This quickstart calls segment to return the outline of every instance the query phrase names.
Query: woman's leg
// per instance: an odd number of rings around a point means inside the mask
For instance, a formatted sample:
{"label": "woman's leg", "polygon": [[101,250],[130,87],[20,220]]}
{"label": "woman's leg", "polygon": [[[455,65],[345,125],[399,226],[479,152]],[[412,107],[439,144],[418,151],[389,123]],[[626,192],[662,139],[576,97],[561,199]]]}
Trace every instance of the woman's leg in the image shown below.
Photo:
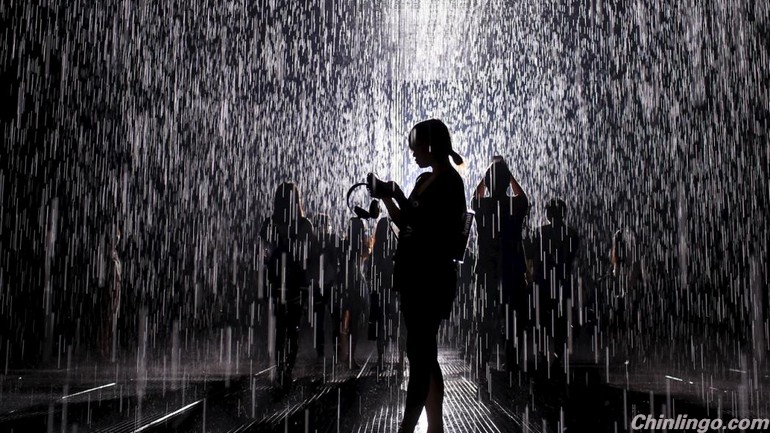
{"label": "woman's leg", "polygon": [[299,346],[299,329],[302,317],[302,306],[298,303],[293,303],[288,305],[286,329],[286,337],[287,341],[284,344],[286,355],[286,373],[289,379],[291,379],[291,374],[296,362]]}
{"label": "woman's leg", "polygon": [[442,373],[437,358],[431,370],[429,391],[427,397],[426,404],[425,404],[428,422],[428,433],[439,433],[443,432],[443,408],[444,386]]}
{"label": "woman's leg", "polygon": [[275,327],[274,352],[277,376],[276,380],[283,386],[283,382],[286,364],[286,354],[285,350],[286,346],[286,332],[287,322],[285,309],[285,305],[276,302],[274,313],[275,315]]}
{"label": "woman's leg", "polygon": [[435,370],[438,366],[437,355],[437,335],[440,318],[426,318],[423,311],[421,316],[417,314],[412,315],[408,313],[404,315],[406,326],[408,331],[407,340],[407,355],[410,366],[410,373],[405,406],[404,417],[402,423],[403,432],[408,433],[413,431],[426,404],[431,384],[431,379],[435,374]]}
{"label": "woman's leg", "polygon": [[339,354],[338,363],[345,365],[348,365],[349,361],[350,351],[350,311],[346,309],[341,312],[341,318],[339,330]]}
{"label": "woman's leg", "polygon": [[320,290],[316,290],[314,293],[314,300],[313,307],[315,323],[315,346],[317,358],[322,359],[325,355],[325,312],[326,298],[322,295]]}
{"label": "woman's leg", "polygon": [[407,355],[409,362],[409,378],[402,427],[404,433],[412,433],[418,421],[425,403],[427,397],[430,381],[430,372],[429,367],[424,350],[425,339],[424,337],[425,333],[417,321],[406,319],[407,326],[409,330],[407,338]]}

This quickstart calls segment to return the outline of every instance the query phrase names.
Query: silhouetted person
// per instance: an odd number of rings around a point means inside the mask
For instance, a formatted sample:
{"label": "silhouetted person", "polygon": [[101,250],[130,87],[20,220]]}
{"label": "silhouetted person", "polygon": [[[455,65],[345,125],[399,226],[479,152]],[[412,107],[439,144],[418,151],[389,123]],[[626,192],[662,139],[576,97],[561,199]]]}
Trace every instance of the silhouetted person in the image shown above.
{"label": "silhouetted person", "polygon": [[116,338],[121,299],[122,283],[122,267],[118,251],[121,238],[121,232],[117,227],[113,227],[113,232],[110,237],[110,245],[109,258],[107,258],[108,270],[105,277],[106,279],[104,287],[104,301],[102,307],[102,317],[100,337],[100,353],[102,360],[110,360],[114,362],[118,345]]}
{"label": "silhouetted person", "polygon": [[121,276],[121,299],[117,326],[120,331],[118,336],[118,344],[120,349],[128,354],[140,348],[139,337],[138,333],[140,316],[140,307],[139,298],[140,294],[139,283],[141,274],[140,255],[140,249],[136,235],[124,230],[121,234],[120,250]]}
{"label": "silhouetted person", "polygon": [[[644,275],[640,249],[634,232],[629,229],[619,229],[612,234],[612,247],[610,251],[611,272],[600,298],[601,302],[600,310],[603,314],[602,327],[606,329],[607,334],[622,339],[627,337],[631,327],[638,326],[646,326],[654,310],[649,308],[645,309],[645,296],[643,283]],[[624,349],[625,345],[620,345],[616,352],[616,356],[626,356]],[[650,329],[644,329],[644,334],[650,334]]]}
{"label": "silhouetted person", "polygon": [[304,217],[298,188],[294,183],[286,182],[278,186],[275,196],[272,216],[265,221],[260,232],[260,238],[268,244],[269,251],[266,269],[275,316],[275,351],[278,379],[281,386],[286,387],[291,384],[291,375],[296,359],[298,347],[298,334],[302,311],[302,301],[311,282],[305,258],[315,241],[310,221]]}
{"label": "silhouetted person", "polygon": [[614,295],[619,298],[633,299],[639,295],[638,291],[644,279],[641,255],[635,234],[630,229],[619,229],[613,235],[613,240],[610,258],[612,265],[612,274],[616,282],[616,286]]}
{"label": "silhouetted person", "polygon": [[401,309],[407,330],[407,355],[411,366],[404,414],[399,432],[413,432],[424,406],[428,416],[428,433],[443,432],[442,408],[444,388],[442,375],[437,356],[437,335],[441,320],[449,317],[456,292],[457,278],[455,255],[462,238],[463,222],[466,209],[463,179],[450,163],[449,156],[458,166],[464,161],[452,148],[449,131],[442,121],[431,119],[417,124],[410,132],[408,145],[419,168],[429,168],[433,171],[420,174],[408,199],[396,183],[390,183],[388,188],[372,188],[373,197],[382,197],[390,216],[400,230],[395,258],[394,277],[394,289],[400,293]]}
{"label": "silhouetted person", "polygon": [[[761,366],[766,358],[768,349],[767,342],[767,328],[764,326],[766,323],[768,299],[767,270],[767,264],[766,259],[767,251],[761,252],[755,246],[753,242],[749,248],[749,265],[748,296],[751,304],[750,327],[755,330],[751,335],[746,349]],[[761,258],[764,254],[765,259]]]}
{"label": "silhouetted person", "polygon": [[[501,156],[496,156],[478,186],[472,202],[476,220],[478,236],[478,253],[476,269],[480,291],[479,317],[480,379],[484,380],[491,347],[495,342],[498,329],[502,329],[505,339],[506,366],[508,371],[512,371],[517,363],[517,350],[523,350],[523,338],[528,309],[526,266],[522,242],[522,227],[528,211],[528,198]],[[507,191],[510,186],[513,195],[509,196]]]}
{"label": "silhouetted person", "polygon": [[469,240],[463,263],[458,268],[458,288],[455,303],[454,316],[454,323],[457,329],[457,334],[460,338],[455,341],[455,346],[460,352],[463,358],[467,361],[474,360],[478,363],[478,356],[476,355],[477,343],[477,334],[478,326],[476,321],[475,312],[476,283],[477,279],[475,275],[476,257],[475,251],[477,248],[475,237]]}
{"label": "silhouetted person", "polygon": [[352,369],[359,367],[355,359],[356,348],[364,317],[367,312],[366,307],[369,290],[367,279],[368,263],[370,252],[369,238],[363,219],[355,217],[350,219],[350,223],[343,246],[342,259],[342,269],[343,277],[341,282],[339,340],[338,362],[342,363]]}
{"label": "silhouetted person", "polygon": [[[555,349],[560,351],[566,341],[569,323],[567,322],[568,310],[571,306],[572,288],[571,282],[572,272],[572,266],[579,247],[579,237],[576,230],[565,223],[564,218],[566,210],[566,205],[562,199],[551,199],[546,206],[546,216],[548,223],[538,228],[530,244],[528,258],[533,260],[533,279],[536,285],[537,299],[536,311],[537,317],[537,325],[548,332],[548,336],[556,345]],[[555,329],[550,328],[553,322]]]}
{"label": "silhouetted person", "polygon": [[326,309],[337,289],[340,271],[340,256],[341,240],[333,231],[327,214],[318,214],[313,220],[316,233],[317,244],[314,249],[316,253],[313,257],[311,266],[313,270],[313,306],[315,333],[315,347],[318,358],[323,358],[325,351],[325,329]]}
{"label": "silhouetted person", "polygon": [[[391,220],[385,216],[377,221],[371,259],[371,293],[369,322],[370,326],[370,339],[377,340],[378,366],[383,367],[385,346],[388,341],[396,339],[399,321],[396,305],[395,293],[393,291],[393,256],[395,252],[396,239],[390,227]],[[404,360],[401,351],[399,351],[399,360]],[[373,337],[372,332],[376,333]]]}

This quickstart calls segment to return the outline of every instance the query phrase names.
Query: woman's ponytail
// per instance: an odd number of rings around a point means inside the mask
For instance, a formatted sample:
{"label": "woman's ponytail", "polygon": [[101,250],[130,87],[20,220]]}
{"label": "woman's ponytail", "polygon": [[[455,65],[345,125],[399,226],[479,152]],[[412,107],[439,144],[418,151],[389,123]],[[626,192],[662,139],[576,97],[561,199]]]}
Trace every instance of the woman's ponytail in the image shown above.
{"label": "woman's ponytail", "polygon": [[463,164],[464,162],[463,158],[457,153],[455,151],[450,149],[449,155],[452,159],[455,165],[459,166]]}

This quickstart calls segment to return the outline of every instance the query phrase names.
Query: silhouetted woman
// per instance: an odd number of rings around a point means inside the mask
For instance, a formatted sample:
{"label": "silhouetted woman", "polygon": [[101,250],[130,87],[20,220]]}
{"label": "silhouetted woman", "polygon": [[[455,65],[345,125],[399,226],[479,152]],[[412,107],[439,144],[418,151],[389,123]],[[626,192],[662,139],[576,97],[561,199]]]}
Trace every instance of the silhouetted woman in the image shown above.
{"label": "silhouetted woman", "polygon": [[[371,259],[371,272],[370,313],[369,320],[370,332],[370,339],[374,338],[377,342],[378,365],[381,369],[384,365],[384,358],[385,346],[389,339],[395,337],[398,323],[398,314],[396,308],[395,296],[393,292],[393,255],[395,251],[395,237],[391,231],[389,218],[380,218],[376,226]],[[400,355],[400,361],[404,361]],[[371,335],[374,330],[375,336]]]}
{"label": "silhouetted woman", "polygon": [[341,284],[340,309],[340,330],[338,360],[352,370],[359,367],[355,359],[356,349],[361,327],[366,310],[366,300],[369,291],[366,279],[366,273],[370,251],[370,242],[364,221],[360,218],[355,217],[350,219],[350,223],[345,241],[343,243],[343,255],[342,264],[343,280]]}
{"label": "silhouetted woman", "polygon": [[[484,290],[478,310],[481,314],[479,326],[479,357],[481,383],[485,382],[491,346],[495,343],[497,325],[505,323],[505,336],[506,370],[512,372],[516,364],[516,348],[521,352],[528,305],[526,278],[526,267],[522,241],[522,228],[528,209],[528,198],[502,157],[496,156],[478,186],[472,203],[477,224],[478,238],[478,253],[475,272],[479,275],[479,287]],[[508,195],[509,186],[513,195]],[[514,344],[514,337],[519,340]]]}
{"label": "silhouetted woman", "polygon": [[395,183],[391,183],[392,192],[372,190],[373,195],[382,197],[391,218],[400,230],[394,265],[394,287],[401,295],[401,309],[407,330],[407,355],[411,366],[404,415],[399,432],[412,433],[424,406],[428,414],[428,433],[443,432],[442,409],[444,384],[437,356],[437,334],[441,320],[449,317],[456,291],[457,273],[454,256],[462,237],[463,219],[466,208],[463,179],[451,164],[449,157],[459,166],[464,161],[452,148],[449,132],[445,124],[433,118],[416,124],[409,135],[409,146],[418,167],[433,169],[419,176],[408,198]]}
{"label": "silhouetted woman", "polygon": [[298,345],[298,334],[302,311],[302,301],[310,283],[306,257],[310,255],[309,249],[316,244],[310,221],[304,217],[298,188],[291,181],[280,184],[276,191],[272,216],[265,221],[260,232],[260,239],[268,244],[269,252],[267,266],[267,273],[275,315],[275,350],[278,378],[281,386],[288,387],[291,383],[291,373],[296,360]]}
{"label": "silhouetted woman", "polygon": [[325,315],[330,299],[334,299],[337,293],[340,274],[340,259],[341,241],[332,229],[328,215],[322,213],[315,216],[313,223],[318,244],[315,248],[315,255],[310,259],[314,283],[313,292],[313,307],[315,326],[315,346],[318,359],[322,360],[325,355]]}
{"label": "silhouetted woman", "polygon": [[116,338],[120,307],[122,284],[122,267],[119,255],[121,233],[118,228],[113,227],[113,233],[111,241],[110,264],[110,274],[106,276],[110,280],[106,284],[102,315],[102,326],[100,338],[100,348],[102,360],[108,360],[115,361],[118,344]]}

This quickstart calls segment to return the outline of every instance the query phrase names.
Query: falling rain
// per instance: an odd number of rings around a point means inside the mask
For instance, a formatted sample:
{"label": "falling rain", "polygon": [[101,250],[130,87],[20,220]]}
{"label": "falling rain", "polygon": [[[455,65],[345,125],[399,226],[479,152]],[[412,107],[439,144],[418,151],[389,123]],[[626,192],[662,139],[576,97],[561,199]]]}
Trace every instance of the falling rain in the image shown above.
{"label": "falling rain", "polygon": [[[768,212],[770,205],[770,3],[759,1],[658,1],[333,0],[36,1],[2,0],[0,203],[0,431],[396,432],[404,409],[409,367],[399,299],[385,270],[396,246],[396,233],[373,218],[353,219],[355,205],[369,210],[371,197],[364,187],[345,193],[371,173],[410,192],[421,172],[408,148],[411,127],[433,117],[449,126],[469,209],[493,157],[501,155],[529,201],[519,244],[526,259],[526,287],[515,304],[505,304],[476,264],[486,254],[478,212],[458,275],[453,311],[439,330],[439,360],[445,378],[443,431],[514,432],[631,431],[635,415],[733,420],[770,418],[770,303],[768,299]],[[284,182],[292,182],[291,198],[301,205],[284,215],[300,222],[283,254],[274,210]],[[565,229],[556,242],[543,234],[553,223],[549,203],[559,203]],[[295,291],[291,282],[294,266],[307,270],[308,282]],[[555,247],[558,251],[555,268],[544,264]],[[416,431],[426,431],[425,413]]]}

